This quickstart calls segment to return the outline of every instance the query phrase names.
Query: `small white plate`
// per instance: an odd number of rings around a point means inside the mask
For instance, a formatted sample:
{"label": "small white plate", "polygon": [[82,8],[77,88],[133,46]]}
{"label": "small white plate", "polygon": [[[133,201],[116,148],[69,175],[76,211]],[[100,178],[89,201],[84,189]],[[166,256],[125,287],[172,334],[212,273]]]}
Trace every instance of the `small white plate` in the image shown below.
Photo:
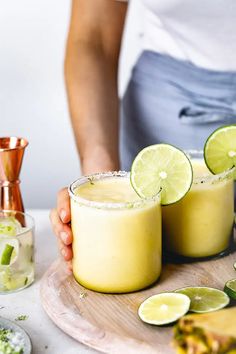
{"label": "small white plate", "polygon": [[31,341],[28,335],[23,329],[23,328],[13,322],[2,317],[0,317],[0,328],[9,329],[15,332],[19,332],[21,334],[24,339],[24,350],[23,354],[31,354],[32,352],[32,348]]}

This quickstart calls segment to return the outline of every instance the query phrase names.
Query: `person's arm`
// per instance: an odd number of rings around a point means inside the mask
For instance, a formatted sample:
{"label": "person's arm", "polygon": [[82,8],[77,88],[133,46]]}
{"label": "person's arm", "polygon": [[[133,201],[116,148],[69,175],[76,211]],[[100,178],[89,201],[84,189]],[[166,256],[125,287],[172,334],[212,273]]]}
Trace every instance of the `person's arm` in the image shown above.
{"label": "person's arm", "polygon": [[118,64],[122,34],[126,12],[127,4],[113,0],[73,0],[72,9],[71,22],[68,37],[65,64],[65,74],[70,113],[75,136],[81,162],[82,173],[85,174],[110,170],[115,170],[119,169],[118,143],[118,124],[119,106],[117,84],[117,80]]}
{"label": "person's arm", "polygon": [[[118,63],[121,39],[127,4],[112,0],[73,0],[71,21],[67,45],[65,65],[65,73],[69,105],[76,141],[80,155],[82,171],[85,174],[102,171],[119,169],[118,144],[118,104],[117,79]],[[69,224],[71,218],[69,196],[66,188],[58,192],[57,207],[51,210],[50,217],[53,229],[57,237],[60,251],[66,261],[70,261],[72,257],[72,233]]]}

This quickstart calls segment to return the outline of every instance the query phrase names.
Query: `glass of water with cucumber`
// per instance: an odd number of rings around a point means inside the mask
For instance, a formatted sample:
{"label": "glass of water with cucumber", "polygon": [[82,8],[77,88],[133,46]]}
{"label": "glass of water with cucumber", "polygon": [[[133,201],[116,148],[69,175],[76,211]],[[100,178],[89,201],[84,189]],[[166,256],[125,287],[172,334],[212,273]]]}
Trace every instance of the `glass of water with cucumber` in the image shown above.
{"label": "glass of water with cucumber", "polygon": [[24,213],[16,211],[0,211],[0,294],[13,292],[24,288],[30,285],[34,280],[34,221],[32,217]]}

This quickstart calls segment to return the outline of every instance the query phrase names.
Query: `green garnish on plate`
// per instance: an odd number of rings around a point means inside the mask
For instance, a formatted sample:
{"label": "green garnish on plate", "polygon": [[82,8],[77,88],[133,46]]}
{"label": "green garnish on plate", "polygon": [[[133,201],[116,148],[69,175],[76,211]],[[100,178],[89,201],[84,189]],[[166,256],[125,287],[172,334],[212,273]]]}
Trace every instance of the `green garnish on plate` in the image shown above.
{"label": "green garnish on plate", "polygon": [[24,346],[23,339],[20,333],[12,331],[11,329],[0,328],[0,353],[7,354],[23,354],[24,352]]}
{"label": "green garnish on plate", "polygon": [[24,321],[28,319],[28,316],[26,315],[21,315],[19,316],[14,320],[19,321]]}

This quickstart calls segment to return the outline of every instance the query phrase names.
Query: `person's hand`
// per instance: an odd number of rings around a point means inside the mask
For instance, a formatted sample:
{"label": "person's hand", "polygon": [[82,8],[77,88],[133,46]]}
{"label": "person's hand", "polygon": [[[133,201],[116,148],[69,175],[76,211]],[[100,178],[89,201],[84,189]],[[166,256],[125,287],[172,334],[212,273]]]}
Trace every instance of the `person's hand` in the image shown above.
{"label": "person's hand", "polygon": [[72,243],[72,233],[70,225],[71,218],[70,207],[70,201],[68,192],[66,187],[58,192],[57,200],[57,204],[56,208],[52,209],[50,213],[50,218],[53,230],[58,240],[59,249],[63,257],[68,263],[69,268],[71,269],[72,249],[71,245]]}
{"label": "person's hand", "polygon": [[[62,188],[58,193],[57,200],[57,204],[56,208],[52,209],[50,213],[50,218],[52,226],[54,232],[57,237],[58,242],[59,250],[62,256],[68,264],[68,267],[71,271],[72,269],[71,261],[73,256],[72,247],[72,231],[70,225],[71,220],[70,201],[69,194],[67,188]],[[108,171],[119,170],[119,166],[118,162],[114,162],[119,158],[110,159],[108,154],[103,153],[102,151],[98,149],[99,154],[98,155],[93,152],[93,156],[91,153],[89,158],[85,159],[81,167],[83,175],[88,175],[92,174],[96,172]]]}

